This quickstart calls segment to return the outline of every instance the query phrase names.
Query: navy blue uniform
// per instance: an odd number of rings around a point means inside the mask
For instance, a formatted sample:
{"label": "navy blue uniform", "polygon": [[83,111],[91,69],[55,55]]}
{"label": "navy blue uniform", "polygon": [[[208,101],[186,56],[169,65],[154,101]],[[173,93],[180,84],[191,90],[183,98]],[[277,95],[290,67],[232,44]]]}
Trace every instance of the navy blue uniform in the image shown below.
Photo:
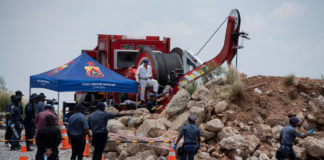
{"label": "navy blue uniform", "polygon": [[[5,113],[6,111],[6,124],[7,128],[6,126],[5,140],[11,140],[12,133],[12,129],[11,129],[9,121],[10,121],[10,117],[11,107],[13,104],[13,102],[11,101],[7,104],[6,108]],[[9,142],[6,142],[7,145]]]}
{"label": "navy blue uniform", "polygon": [[97,159],[101,160],[101,158],[104,148],[106,144],[108,134],[107,125],[107,121],[114,118],[115,114],[99,110],[98,108],[96,111],[91,114],[90,115],[88,120],[89,126],[93,133],[93,137],[92,144],[94,147],[94,149],[93,160],[97,160]]}
{"label": "navy blue uniform", "polygon": [[156,112],[156,106],[158,102],[158,100],[153,100],[155,101],[149,100],[147,103],[146,107],[149,111],[151,114],[157,113]]}
{"label": "navy blue uniform", "polygon": [[[17,105],[13,103],[13,105],[11,107],[11,112],[10,110],[11,118],[10,116],[11,123],[11,127],[13,131],[13,133],[11,139],[12,140],[20,140],[21,136],[22,127],[21,110],[20,111],[18,103]],[[14,146],[18,146],[20,144],[17,142],[12,142],[10,143]]]}
{"label": "navy blue uniform", "polygon": [[75,160],[76,156],[77,154],[78,156],[78,160],[82,160],[83,156],[83,154],[86,142],[85,139],[85,129],[89,129],[89,127],[84,115],[83,114],[79,112],[75,112],[69,119],[68,124],[68,131],[70,135],[70,139],[72,148],[72,152],[71,159],[74,160]]}
{"label": "navy blue uniform", "polygon": [[[33,138],[35,134],[35,128],[36,128],[34,123],[35,117],[35,103],[30,102],[28,103],[27,104],[25,108],[25,116],[24,123],[25,129],[26,139],[33,139]],[[29,148],[28,145],[27,148]],[[32,143],[34,142],[29,142]]]}
{"label": "navy blue uniform", "polygon": [[180,134],[184,136],[184,144],[183,149],[184,147],[184,153],[180,158],[180,160],[186,160],[188,155],[188,160],[194,160],[194,156],[198,148],[197,143],[197,137],[200,137],[200,130],[196,125],[192,123],[189,123],[182,127]]}
{"label": "navy blue uniform", "polygon": [[36,106],[37,110],[36,108],[36,112],[37,116],[40,112],[44,111],[44,102],[42,101],[38,101],[37,105]]}
{"label": "navy blue uniform", "polygon": [[[294,151],[292,146],[293,146],[294,141],[296,137],[300,137],[303,135],[296,130],[293,126],[289,125],[285,127],[284,127],[281,132],[279,140],[280,138],[281,140],[281,145],[279,149],[283,157],[289,157],[290,160],[296,160],[295,152]],[[283,160],[286,158],[279,158],[279,160]]]}

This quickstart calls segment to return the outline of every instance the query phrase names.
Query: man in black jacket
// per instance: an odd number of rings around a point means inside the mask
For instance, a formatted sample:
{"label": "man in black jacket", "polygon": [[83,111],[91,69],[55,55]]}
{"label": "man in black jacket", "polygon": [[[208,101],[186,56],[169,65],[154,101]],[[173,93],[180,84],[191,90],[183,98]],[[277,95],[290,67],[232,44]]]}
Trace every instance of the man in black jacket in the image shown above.
{"label": "man in black jacket", "polygon": [[[13,98],[16,96],[14,95],[11,96],[11,101],[7,104],[5,112],[6,112],[6,124],[7,128],[6,126],[5,140],[11,140],[12,134],[12,130],[10,125],[11,121],[10,120],[11,113],[11,109],[13,102]],[[11,147],[10,142],[6,142],[6,144],[5,142],[6,146],[10,148]]]}
{"label": "man in black jacket", "polygon": [[[25,117],[24,121],[25,131],[26,139],[33,139],[33,138],[35,134],[35,126],[34,122],[35,118],[35,109],[37,98],[38,97],[36,93],[35,93],[30,96],[30,100],[27,104],[25,108]],[[26,144],[27,150],[28,151],[32,151],[34,150],[30,148],[30,145],[34,143],[31,141]]]}
{"label": "man in black jacket", "polygon": [[53,125],[54,117],[51,115],[47,115],[45,118],[46,126],[38,130],[36,138],[36,141],[38,148],[36,156],[36,160],[43,160],[44,158],[44,152],[48,158],[47,160],[57,160],[58,158],[59,151],[58,148],[59,144],[61,143],[62,137],[60,129],[59,129]]}

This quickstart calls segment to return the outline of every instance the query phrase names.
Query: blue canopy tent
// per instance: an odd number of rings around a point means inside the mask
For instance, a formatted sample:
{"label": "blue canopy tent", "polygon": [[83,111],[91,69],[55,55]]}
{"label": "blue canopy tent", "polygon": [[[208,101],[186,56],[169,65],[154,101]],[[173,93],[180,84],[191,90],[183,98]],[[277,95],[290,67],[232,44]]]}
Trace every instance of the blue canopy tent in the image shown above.
{"label": "blue canopy tent", "polygon": [[52,70],[36,75],[30,77],[30,88],[45,88],[50,90],[57,91],[59,97],[59,92],[79,91],[83,91],[85,92],[89,91],[112,92],[134,93],[138,93],[138,84],[134,81],[123,76],[103,66],[97,62],[84,52],[79,56],[73,60],[64,65]]}

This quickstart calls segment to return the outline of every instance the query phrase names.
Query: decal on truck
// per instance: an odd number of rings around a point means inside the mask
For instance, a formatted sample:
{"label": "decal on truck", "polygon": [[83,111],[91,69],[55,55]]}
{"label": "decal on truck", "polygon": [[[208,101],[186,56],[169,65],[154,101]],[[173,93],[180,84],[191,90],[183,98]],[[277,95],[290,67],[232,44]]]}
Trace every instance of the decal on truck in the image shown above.
{"label": "decal on truck", "polygon": [[[121,49],[130,50],[135,50],[135,45],[123,44],[121,44]],[[150,49],[155,50],[156,46],[155,48],[155,45],[136,45],[136,50],[139,50],[140,48],[147,47],[152,48]]]}

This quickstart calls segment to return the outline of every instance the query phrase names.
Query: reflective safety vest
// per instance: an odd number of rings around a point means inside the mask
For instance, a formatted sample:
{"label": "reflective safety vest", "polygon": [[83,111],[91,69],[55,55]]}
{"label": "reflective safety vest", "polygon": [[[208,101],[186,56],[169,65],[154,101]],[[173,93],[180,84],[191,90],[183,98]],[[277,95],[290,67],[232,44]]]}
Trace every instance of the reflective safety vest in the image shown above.
{"label": "reflective safety vest", "polygon": [[145,64],[143,64],[139,66],[136,72],[135,77],[138,82],[139,78],[139,77],[144,79],[145,80],[149,79],[148,78],[152,77],[152,70],[150,65],[147,65],[147,69],[144,65]]}

